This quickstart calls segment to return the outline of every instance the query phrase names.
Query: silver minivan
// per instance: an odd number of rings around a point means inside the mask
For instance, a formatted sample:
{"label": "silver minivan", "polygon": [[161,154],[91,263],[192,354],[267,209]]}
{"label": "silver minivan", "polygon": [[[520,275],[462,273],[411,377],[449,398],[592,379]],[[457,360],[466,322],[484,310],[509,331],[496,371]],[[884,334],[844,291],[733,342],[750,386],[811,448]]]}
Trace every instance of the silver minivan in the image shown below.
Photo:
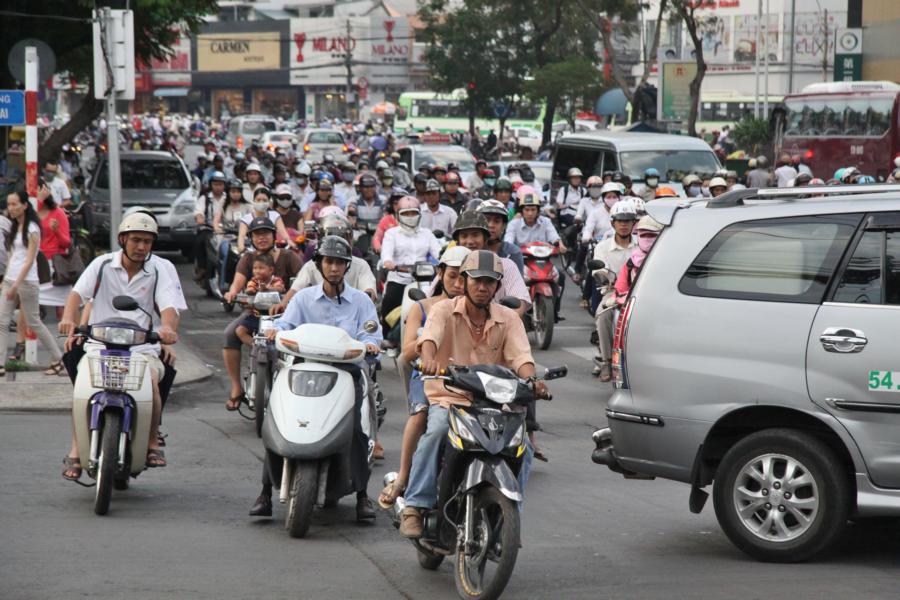
{"label": "silver minivan", "polygon": [[247,148],[254,143],[258,143],[266,132],[273,132],[280,129],[278,122],[275,118],[265,115],[240,115],[229,120],[226,137],[228,142],[240,150]]}
{"label": "silver minivan", "polygon": [[566,184],[567,171],[575,166],[584,173],[585,178],[608,171],[621,171],[632,179],[634,191],[639,194],[643,189],[644,171],[653,166],[660,174],[660,183],[673,187],[677,192],[682,193],[681,181],[687,173],[711,175],[721,167],[715,154],[707,143],[700,139],[687,136],[651,133],[598,130],[590,132],[565,135],[556,142],[551,190],[552,197],[556,196],[558,189]]}
{"label": "silver minivan", "polygon": [[652,250],[619,317],[613,355],[615,390],[607,406],[608,428],[595,431],[593,460],[630,478],[667,478],[691,485],[689,509],[699,514],[709,494],[703,488],[712,485],[713,503],[719,524],[734,545],[759,560],[787,562],[807,560],[838,539],[848,518],[900,515],[900,185],[874,185],[734,191],[705,201],[661,200],[648,203],[648,212],[666,226]]}

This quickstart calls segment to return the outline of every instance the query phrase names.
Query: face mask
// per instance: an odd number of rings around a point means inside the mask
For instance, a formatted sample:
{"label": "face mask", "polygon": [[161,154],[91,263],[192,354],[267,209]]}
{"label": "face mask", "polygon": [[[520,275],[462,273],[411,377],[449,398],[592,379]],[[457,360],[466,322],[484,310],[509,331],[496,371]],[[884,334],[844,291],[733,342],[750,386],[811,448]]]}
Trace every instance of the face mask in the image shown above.
{"label": "face mask", "polygon": [[485,185],[489,187],[493,187],[496,182],[496,179],[492,178],[488,178],[484,180]]}
{"label": "face mask", "polygon": [[703,187],[702,186],[701,191],[704,196],[708,196],[710,195],[709,188],[707,187]]}
{"label": "face mask", "polygon": [[354,180],[356,175],[355,172],[345,171],[346,172],[342,172],[342,178],[345,183],[350,183]]}
{"label": "face mask", "polygon": [[601,197],[601,190],[602,189],[593,187],[588,189],[588,191],[591,198],[595,200]]}
{"label": "face mask", "polygon": [[655,177],[650,177],[646,179],[646,183],[648,187],[655,188],[657,185],[659,180]]}
{"label": "face mask", "polygon": [[403,226],[410,229],[415,229],[418,225],[420,221],[421,216],[417,214],[415,215],[400,215],[398,219],[399,223]]}
{"label": "face mask", "polygon": [[612,195],[614,196],[609,197],[605,197],[604,200],[606,207],[611,209],[613,205],[615,205],[619,200],[618,196]]}
{"label": "face mask", "polygon": [[639,236],[637,242],[640,249],[644,252],[649,252],[656,240],[656,236],[648,237],[643,236]]}
{"label": "face mask", "polygon": [[691,185],[688,189],[688,194],[692,197],[696,197],[700,195],[701,191],[701,186],[697,185]]}
{"label": "face mask", "polygon": [[259,213],[267,211],[269,207],[269,203],[265,201],[261,202],[255,201],[254,200],[253,205],[254,210]]}
{"label": "face mask", "polygon": [[278,199],[277,202],[278,205],[283,208],[288,208],[292,206],[293,204],[293,200],[291,199]]}
{"label": "face mask", "polygon": [[297,184],[301,187],[305,187],[308,181],[307,177],[298,177],[297,180]]}

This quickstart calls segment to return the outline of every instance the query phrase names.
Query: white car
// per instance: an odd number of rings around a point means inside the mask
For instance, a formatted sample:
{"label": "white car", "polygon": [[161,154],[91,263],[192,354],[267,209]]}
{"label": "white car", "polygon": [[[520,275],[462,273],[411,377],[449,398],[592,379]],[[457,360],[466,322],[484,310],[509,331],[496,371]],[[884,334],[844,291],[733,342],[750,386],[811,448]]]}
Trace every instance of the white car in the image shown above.
{"label": "white car", "polygon": [[512,135],[520,147],[528,147],[536,154],[540,148],[542,140],[542,133],[537,129],[526,127],[515,127],[510,129]]}
{"label": "white car", "polygon": [[276,152],[279,150],[286,152],[291,152],[297,145],[299,140],[297,135],[288,131],[270,131],[263,134],[260,144],[265,150]]}

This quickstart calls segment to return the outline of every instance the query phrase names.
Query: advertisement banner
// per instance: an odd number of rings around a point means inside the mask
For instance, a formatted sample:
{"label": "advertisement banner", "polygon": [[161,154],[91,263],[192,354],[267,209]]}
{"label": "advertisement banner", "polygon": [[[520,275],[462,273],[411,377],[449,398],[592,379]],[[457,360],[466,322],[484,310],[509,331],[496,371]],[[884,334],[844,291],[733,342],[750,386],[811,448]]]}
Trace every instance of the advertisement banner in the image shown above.
{"label": "advertisement banner", "polygon": [[690,84],[697,72],[696,62],[673,62],[663,62],[660,72],[661,83],[658,95],[658,118],[662,121],[686,121],[689,117],[692,101],[690,90]]}
{"label": "advertisement banner", "polygon": [[170,86],[189,87],[191,83],[191,41],[189,37],[181,34],[171,48],[173,53],[168,60],[161,60],[155,59],[151,60],[150,68],[153,84],[157,86]]}
{"label": "advertisement banner", "polygon": [[276,32],[253,32],[251,33],[228,33],[202,34],[197,37],[197,67],[199,72],[220,72],[280,69],[280,34]]}

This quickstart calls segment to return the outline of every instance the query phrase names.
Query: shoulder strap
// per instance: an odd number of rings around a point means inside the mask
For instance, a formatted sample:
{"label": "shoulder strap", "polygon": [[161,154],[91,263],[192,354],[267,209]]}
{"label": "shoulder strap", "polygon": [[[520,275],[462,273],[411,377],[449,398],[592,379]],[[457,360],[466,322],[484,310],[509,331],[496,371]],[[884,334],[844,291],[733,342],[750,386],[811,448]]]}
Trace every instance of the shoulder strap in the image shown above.
{"label": "shoulder strap", "polygon": [[93,297],[96,297],[98,291],[100,287],[102,280],[103,273],[106,266],[114,259],[108,258],[102,262],[98,272],[93,292]]}
{"label": "shoulder strap", "polygon": [[157,304],[155,295],[157,290],[158,278],[158,267],[154,267],[154,279],[153,292],[152,290],[153,296],[153,303],[154,311],[161,319],[161,312]]}
{"label": "shoulder strap", "polygon": [[416,302],[419,306],[421,313],[422,313],[421,318],[421,326],[424,326],[426,321],[426,317],[427,317],[425,309],[421,301],[416,301]]}

